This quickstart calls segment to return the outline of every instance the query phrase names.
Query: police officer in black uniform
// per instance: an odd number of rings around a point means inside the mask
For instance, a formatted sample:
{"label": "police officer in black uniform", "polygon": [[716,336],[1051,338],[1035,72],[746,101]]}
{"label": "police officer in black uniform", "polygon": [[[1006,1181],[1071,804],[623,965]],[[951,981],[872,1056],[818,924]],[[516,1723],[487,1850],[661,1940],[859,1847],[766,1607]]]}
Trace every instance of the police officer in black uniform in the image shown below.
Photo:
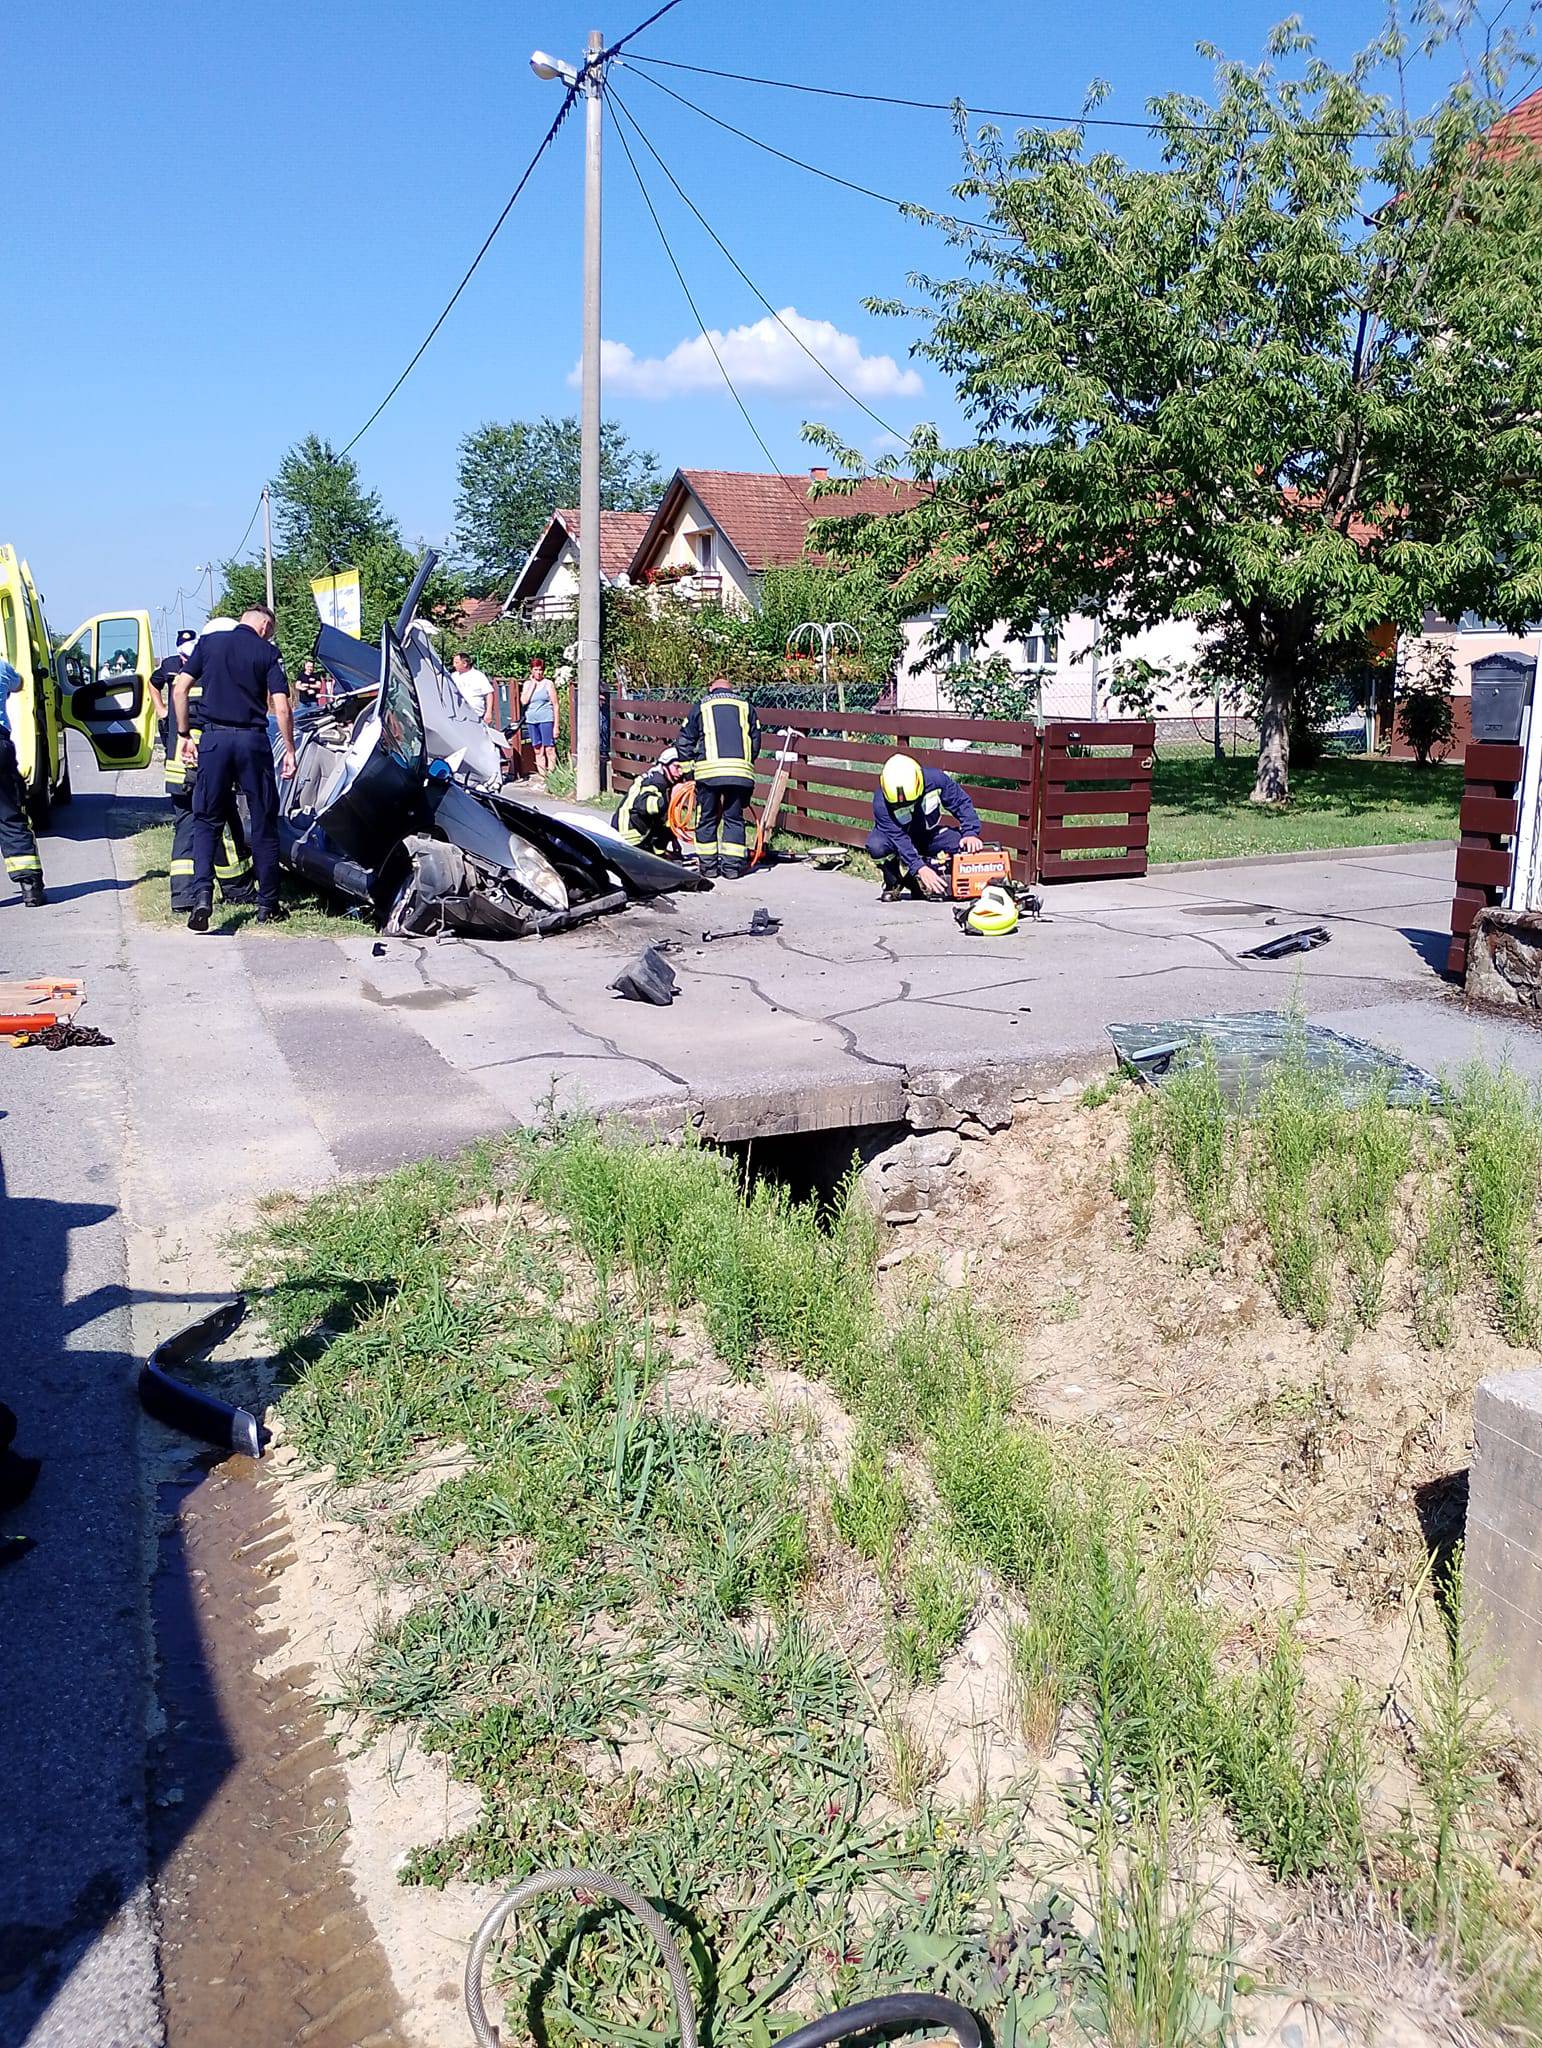
{"label": "police officer in black uniform", "polygon": [[[175,652],[166,656],[152,673],[150,685],[163,721],[165,791],[173,812],[173,838],[169,869],[170,908],[175,915],[187,915],[198,901],[195,882],[193,805],[197,774],[196,764],[185,761],[178,747],[173,692],[176,677],[184,671],[198,633],[186,627],[178,632]],[[226,807],[215,873],[224,902],[249,903],[254,895],[252,860],[236,796],[232,791]],[[195,745],[199,736],[201,684],[189,686],[189,733]]]}
{"label": "police officer in black uniform", "polygon": [[[207,932],[211,916],[217,851],[226,804],[238,789],[246,799],[258,886],[258,922],[280,922],[288,917],[279,900],[278,796],[273,750],[266,727],[270,711],[278,726],[281,755],[279,771],[287,781],[295,772],[292,712],[282,660],[273,642],[274,614],[264,606],[251,606],[230,632],[200,639],[174,689],[179,754],[199,767],[193,799],[195,903],[187,918],[189,931]],[[191,688],[201,684],[198,741],[191,739]]]}
{"label": "police officer in black uniform", "polygon": [[174,760],[176,753],[176,733],[172,697],[172,685],[176,676],[185,668],[188,655],[198,636],[193,628],[182,627],[176,635],[175,651],[163,657],[151,673],[149,683],[161,729],[163,750],[168,767]]}

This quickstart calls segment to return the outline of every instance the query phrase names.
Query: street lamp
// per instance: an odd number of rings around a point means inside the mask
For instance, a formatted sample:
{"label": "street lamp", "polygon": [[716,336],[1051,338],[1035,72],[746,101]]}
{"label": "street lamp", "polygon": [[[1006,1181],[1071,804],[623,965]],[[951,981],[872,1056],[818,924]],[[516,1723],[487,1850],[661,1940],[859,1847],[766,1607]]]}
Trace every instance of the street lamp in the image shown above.
{"label": "street lamp", "polygon": [[560,80],[571,89],[578,83],[578,73],[572,66],[541,51],[531,53],[530,67],[535,76],[545,82]]}
{"label": "street lamp", "polygon": [[601,562],[600,532],[601,326],[601,185],[602,35],[596,30],[589,33],[586,58],[582,71],[538,50],[530,59],[532,72],[542,80],[560,82],[570,91],[582,90],[586,101],[586,131],[584,201],[579,578],[575,794],[582,801],[600,793],[602,768],[599,749]]}

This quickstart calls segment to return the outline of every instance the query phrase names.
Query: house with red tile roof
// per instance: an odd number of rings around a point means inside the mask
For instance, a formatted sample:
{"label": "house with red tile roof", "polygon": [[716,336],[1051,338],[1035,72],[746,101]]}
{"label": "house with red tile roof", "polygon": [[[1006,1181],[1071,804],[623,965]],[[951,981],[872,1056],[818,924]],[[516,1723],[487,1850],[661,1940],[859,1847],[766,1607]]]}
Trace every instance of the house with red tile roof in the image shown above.
{"label": "house with red tile roof", "polygon": [[494,622],[503,614],[504,600],[496,596],[487,596],[480,598],[465,597],[461,599],[458,610],[458,625],[461,631]]}
{"label": "house with red tile roof", "polygon": [[[576,610],[581,539],[580,516],[576,509],[562,507],[552,514],[521,570],[503,610],[537,622],[567,617]],[[624,581],[636,548],[651,520],[648,512],[603,511],[600,524],[600,566],[603,585]]]}
{"label": "house with red tile roof", "polygon": [[758,577],[768,569],[789,567],[814,559],[807,544],[810,527],[816,519],[881,514],[907,509],[917,502],[921,489],[912,483],[865,480],[852,493],[816,497],[814,488],[828,477],[828,470],[816,467],[807,477],[762,473],[677,469],[632,555],[628,576],[634,585],[672,585],[684,596],[741,610],[755,606]]}

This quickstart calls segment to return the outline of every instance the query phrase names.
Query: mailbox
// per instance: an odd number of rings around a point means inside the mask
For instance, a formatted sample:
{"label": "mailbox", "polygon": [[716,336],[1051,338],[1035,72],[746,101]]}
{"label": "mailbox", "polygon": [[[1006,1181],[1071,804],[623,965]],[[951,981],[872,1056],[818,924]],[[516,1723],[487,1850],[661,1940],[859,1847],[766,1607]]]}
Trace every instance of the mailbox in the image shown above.
{"label": "mailbox", "polygon": [[1531,698],[1536,670],[1536,659],[1496,653],[1471,664],[1471,719],[1473,741],[1516,745],[1521,739],[1525,712]]}

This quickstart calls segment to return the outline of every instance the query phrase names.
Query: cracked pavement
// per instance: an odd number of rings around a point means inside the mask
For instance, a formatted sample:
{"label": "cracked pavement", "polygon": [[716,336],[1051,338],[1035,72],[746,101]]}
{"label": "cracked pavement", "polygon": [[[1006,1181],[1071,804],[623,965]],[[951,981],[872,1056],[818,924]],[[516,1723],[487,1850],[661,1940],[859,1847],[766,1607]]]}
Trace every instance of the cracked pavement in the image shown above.
{"label": "cracked pavement", "polygon": [[[388,939],[307,940],[246,938],[236,942],[257,1004],[284,1042],[302,1032],[314,1049],[305,1092],[319,1124],[384,1116],[417,1124],[413,1142],[460,1143],[469,1128],[531,1121],[549,1104],[694,1122],[726,1139],[903,1118],[910,1082],[933,1073],[1001,1069],[1024,1091],[1099,1056],[1109,1022],[1286,1005],[1298,993],[1310,1016],[1383,1043],[1434,1069],[1501,1048],[1527,1070],[1542,1064],[1542,1039],[1526,1026],[1474,1015],[1442,978],[1454,854],[1445,844],[1322,857],[1155,870],[1148,877],[1046,888],[1044,920],[998,942],[965,937],[944,905],[878,903],[873,884],[795,864],[678,901],[643,907],[548,941],[506,943]],[[665,941],[682,990],[670,1009],[623,1002],[608,989],[621,967],[649,944]],[[1274,962],[1242,960],[1245,949],[1307,923],[1327,925],[1329,946]],[[704,929],[742,922],[762,902],[782,923],[777,936],[702,942]],[[380,1060],[394,1073],[387,1102],[360,1103],[359,1063]],[[398,1137],[354,1134],[346,1149],[362,1161],[409,1156]],[[416,1114],[403,1092],[411,1075],[424,1091]],[[347,1105],[334,1116],[325,1098],[342,1085]]]}

